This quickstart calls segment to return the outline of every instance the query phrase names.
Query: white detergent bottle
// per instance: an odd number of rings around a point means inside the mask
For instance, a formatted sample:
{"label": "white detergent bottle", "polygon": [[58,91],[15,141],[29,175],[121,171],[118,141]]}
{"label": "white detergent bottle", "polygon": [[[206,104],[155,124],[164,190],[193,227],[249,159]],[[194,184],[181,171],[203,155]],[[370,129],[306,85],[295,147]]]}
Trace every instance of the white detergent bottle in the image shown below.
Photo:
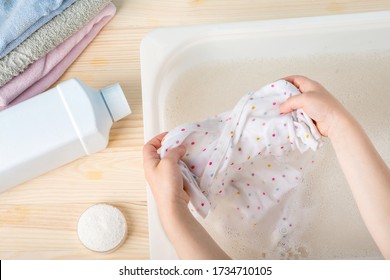
{"label": "white detergent bottle", "polygon": [[54,88],[24,102],[0,112],[0,192],[12,187],[79,158],[104,149],[108,145],[109,132],[113,123],[128,115],[132,112],[118,83],[99,90],[96,90],[87,86],[77,79],[72,79],[59,84]]}

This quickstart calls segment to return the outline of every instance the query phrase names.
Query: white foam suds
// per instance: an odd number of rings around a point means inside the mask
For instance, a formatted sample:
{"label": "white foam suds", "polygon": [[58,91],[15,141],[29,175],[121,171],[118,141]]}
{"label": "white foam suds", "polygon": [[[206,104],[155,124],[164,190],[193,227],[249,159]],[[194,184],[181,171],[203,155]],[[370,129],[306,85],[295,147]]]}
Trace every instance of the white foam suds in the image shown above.
{"label": "white foam suds", "polygon": [[[361,124],[386,162],[390,164],[390,111],[387,107],[390,103],[390,53],[380,52],[364,53],[316,55],[304,57],[215,62],[201,64],[190,69],[182,74],[173,85],[166,100],[163,129],[168,130],[180,124],[200,120],[212,115],[230,110],[244,93],[257,89],[270,82],[291,74],[302,74],[320,82],[342,102]],[[256,224],[236,226],[239,222],[228,222],[230,213],[218,209],[202,222],[217,241],[233,258],[299,259],[381,258],[381,255],[363,223],[330,143],[326,141],[325,145],[315,154],[316,160],[313,169],[306,177],[304,183],[291,194],[290,216],[293,221],[286,221],[288,227],[281,226],[278,233],[260,222]]]}

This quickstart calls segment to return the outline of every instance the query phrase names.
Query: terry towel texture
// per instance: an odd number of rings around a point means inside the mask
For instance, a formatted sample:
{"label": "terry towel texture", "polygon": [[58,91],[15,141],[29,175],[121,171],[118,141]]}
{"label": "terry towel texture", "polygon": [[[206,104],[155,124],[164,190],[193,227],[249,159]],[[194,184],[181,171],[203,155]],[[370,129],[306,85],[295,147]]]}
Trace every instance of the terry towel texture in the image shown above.
{"label": "terry towel texture", "polygon": [[317,150],[322,138],[311,120],[301,109],[288,114],[280,115],[279,104],[283,103],[289,96],[300,94],[299,90],[287,81],[281,80],[268,85],[257,91],[243,96],[232,111],[223,113],[202,122],[193,123],[180,126],[170,131],[164,138],[161,150],[162,159],[168,150],[181,144],[185,145],[187,151],[180,164],[186,188],[190,196],[190,208],[201,216],[206,217],[208,213],[218,207],[218,201],[223,201],[244,219],[258,219],[265,215],[271,208],[279,203],[283,196],[302,181],[304,169],[307,164],[307,158],[304,154],[312,156],[309,150]]}
{"label": "terry towel texture", "polygon": [[43,57],[32,64],[21,74],[13,79],[2,87],[0,87],[0,110],[7,108],[36,95],[46,90],[59,78],[81,53],[99,32],[110,20],[114,16],[116,9],[114,4],[110,3],[85,26],[60,45]]}
{"label": "terry towel texture", "polygon": [[78,0],[60,14],[44,25],[35,32],[22,43],[7,55],[0,60],[0,86],[2,86],[16,76],[22,72],[32,63],[42,57],[60,44],[80,29],[105,7],[111,0]]}
{"label": "terry towel texture", "polygon": [[0,1],[0,58],[2,58],[16,47],[38,29],[54,17],[59,14],[65,9],[75,2],[77,0],[16,0],[14,1]]}

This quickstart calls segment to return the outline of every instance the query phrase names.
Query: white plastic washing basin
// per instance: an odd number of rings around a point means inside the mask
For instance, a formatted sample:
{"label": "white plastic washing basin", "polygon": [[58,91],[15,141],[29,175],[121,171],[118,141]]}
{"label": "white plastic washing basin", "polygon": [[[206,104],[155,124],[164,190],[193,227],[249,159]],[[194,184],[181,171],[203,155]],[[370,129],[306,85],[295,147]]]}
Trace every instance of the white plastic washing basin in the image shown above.
{"label": "white plastic washing basin", "polygon": [[[390,112],[388,108],[390,101],[390,12],[382,12],[250,22],[158,29],[151,32],[143,39],[141,47],[142,90],[145,137],[146,141],[161,132],[166,131],[182,123],[194,121],[231,109],[243,94],[289,74],[302,74],[319,81],[329,89],[355,116],[363,126],[386,162],[390,163]],[[314,170],[308,176],[302,189],[304,196],[302,209],[310,213],[307,231],[303,232],[302,238],[308,240],[304,255],[290,254],[280,258],[338,259],[382,258],[361,219],[351,193],[338,164],[330,143],[326,143],[318,153]],[[176,255],[160,224],[155,203],[148,188],[150,259],[176,259]],[[253,253],[235,255],[229,248],[225,248],[233,257],[244,258],[258,257]]]}

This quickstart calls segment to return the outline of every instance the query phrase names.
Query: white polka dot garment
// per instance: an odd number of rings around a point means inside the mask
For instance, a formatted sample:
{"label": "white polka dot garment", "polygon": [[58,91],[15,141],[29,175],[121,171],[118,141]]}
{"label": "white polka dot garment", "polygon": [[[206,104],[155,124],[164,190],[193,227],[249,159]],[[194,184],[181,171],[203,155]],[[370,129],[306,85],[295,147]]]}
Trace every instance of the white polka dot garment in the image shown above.
{"label": "white polka dot garment", "polygon": [[209,212],[218,207],[218,202],[222,199],[238,211],[242,217],[255,219],[259,219],[278,203],[287,192],[297,186],[303,179],[304,170],[308,163],[308,156],[303,155],[310,149],[315,151],[321,143],[321,136],[310,118],[300,109],[288,114],[281,114],[278,106],[291,96],[300,94],[299,90],[292,84],[282,79],[266,86],[255,92],[249,93],[242,97],[232,111],[223,113],[203,121],[179,126],[169,132],[164,138],[161,150],[162,159],[168,150],[181,144],[185,145],[187,151],[180,164],[185,184],[185,188],[190,196],[190,208],[204,218]]}

